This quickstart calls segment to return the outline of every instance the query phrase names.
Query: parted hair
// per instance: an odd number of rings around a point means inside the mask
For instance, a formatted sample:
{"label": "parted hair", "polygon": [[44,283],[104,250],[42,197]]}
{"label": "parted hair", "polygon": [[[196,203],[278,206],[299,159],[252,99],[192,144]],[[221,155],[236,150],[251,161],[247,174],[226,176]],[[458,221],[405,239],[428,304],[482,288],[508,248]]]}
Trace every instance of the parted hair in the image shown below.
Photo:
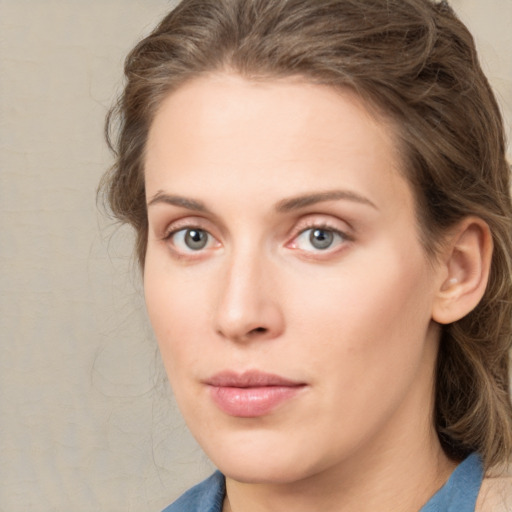
{"label": "parted hair", "polygon": [[434,423],[443,447],[450,457],[460,460],[474,450],[480,453],[487,468],[510,458],[512,451],[512,410],[510,398],[509,365],[512,334],[512,247],[509,178],[503,122],[493,93],[481,69],[472,36],[447,3],[424,0],[184,0],[125,58],[125,90],[107,117],[106,136],[115,157],[114,165],[104,176],[99,189],[114,217],[133,226],[136,232],[136,254],[143,270],[148,228],[144,183],[144,157],[149,128],[162,99],[186,82],[211,73],[228,71],[256,81],[299,76],[311,82],[354,91],[370,106],[392,122],[404,174],[414,193],[422,242],[428,255],[433,258],[446,231],[470,214],[484,220],[490,228],[494,246],[490,276],[483,299],[473,311],[457,322],[443,326],[436,371]]}

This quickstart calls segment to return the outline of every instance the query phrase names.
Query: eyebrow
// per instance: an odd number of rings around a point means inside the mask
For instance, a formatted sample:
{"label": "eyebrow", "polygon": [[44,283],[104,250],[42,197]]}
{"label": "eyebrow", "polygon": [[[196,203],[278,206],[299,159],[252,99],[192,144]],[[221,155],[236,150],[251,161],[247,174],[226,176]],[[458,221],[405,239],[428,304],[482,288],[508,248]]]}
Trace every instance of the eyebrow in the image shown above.
{"label": "eyebrow", "polygon": [[303,208],[322,202],[336,200],[346,200],[366,205],[378,210],[377,206],[369,199],[355,192],[347,190],[332,190],[334,191],[329,191],[307,194],[279,201],[276,206],[276,210],[279,212],[286,212]]}
{"label": "eyebrow", "polygon": [[[333,190],[302,195],[282,200],[276,204],[276,211],[282,213],[300,209],[322,202],[337,200],[346,200],[366,205],[378,210],[377,206],[369,199],[355,192],[346,190]],[[190,210],[205,213],[211,213],[203,202],[190,198],[167,194],[162,191],[158,191],[148,203],[148,207],[153,205],[162,203],[184,208]]]}
{"label": "eyebrow", "polygon": [[162,203],[176,206],[191,210],[200,212],[209,213],[209,211],[204,204],[200,201],[180,196],[171,195],[167,194],[162,191],[158,191],[148,203],[147,206],[149,207],[153,205]]}

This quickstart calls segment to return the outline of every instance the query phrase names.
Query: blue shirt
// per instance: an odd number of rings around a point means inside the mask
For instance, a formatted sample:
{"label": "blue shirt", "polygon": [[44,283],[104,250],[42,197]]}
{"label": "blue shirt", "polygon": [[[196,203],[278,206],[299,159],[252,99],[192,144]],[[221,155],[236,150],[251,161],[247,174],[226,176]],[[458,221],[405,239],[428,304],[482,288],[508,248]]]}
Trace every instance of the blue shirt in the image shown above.
{"label": "blue shirt", "polygon": [[[419,512],[474,512],[477,498],[483,478],[483,469],[480,457],[476,454],[472,454],[459,464],[443,487],[423,506]],[[225,477],[217,471],[207,479],[189,490],[176,501],[161,512],[221,512],[225,493]]]}

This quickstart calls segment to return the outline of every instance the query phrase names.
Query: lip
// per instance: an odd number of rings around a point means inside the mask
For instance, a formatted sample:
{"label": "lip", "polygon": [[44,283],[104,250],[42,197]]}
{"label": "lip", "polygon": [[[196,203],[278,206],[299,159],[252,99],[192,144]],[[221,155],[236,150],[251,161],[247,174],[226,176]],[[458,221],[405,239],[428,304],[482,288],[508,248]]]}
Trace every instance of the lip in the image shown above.
{"label": "lip", "polygon": [[305,383],[292,380],[273,374],[253,370],[241,373],[226,371],[217,374],[206,380],[205,384],[209,387],[210,395],[214,403],[225,413],[231,416],[246,418],[253,418],[266,415],[301,392],[306,387]]}

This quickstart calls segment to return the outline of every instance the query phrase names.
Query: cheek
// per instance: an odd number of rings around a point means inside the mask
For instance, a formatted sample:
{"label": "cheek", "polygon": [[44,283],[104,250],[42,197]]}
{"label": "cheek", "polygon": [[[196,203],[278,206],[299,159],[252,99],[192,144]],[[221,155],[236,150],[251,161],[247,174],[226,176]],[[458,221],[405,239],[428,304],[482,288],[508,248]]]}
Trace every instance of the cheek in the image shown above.
{"label": "cheek", "polygon": [[[363,372],[367,377],[379,379],[384,373],[388,375],[390,366],[408,366],[411,360],[418,359],[421,355],[431,317],[431,307],[428,272],[421,249],[414,249],[398,253],[383,244],[378,251],[362,251],[352,260],[348,259],[343,266],[321,279],[313,276],[306,282],[307,276],[301,275],[302,282],[290,285],[290,310],[295,312],[290,327],[296,335],[306,340],[316,340],[309,344],[309,360],[333,368],[342,366],[347,371],[339,373],[347,376]],[[379,255],[377,263],[375,254]]]}
{"label": "cheek", "polygon": [[421,262],[405,265],[396,255],[386,259],[386,267],[370,265],[361,257],[358,265],[332,276],[324,284],[311,280],[307,299],[294,301],[295,315],[290,336],[303,346],[291,358],[305,365],[316,390],[314,410],[315,426],[321,433],[318,438],[330,439],[332,450],[343,449],[348,439],[356,440],[376,432],[401,404],[412,389],[428,389],[431,371],[425,367],[432,363],[426,348],[430,321],[430,307],[428,297],[428,276]]}
{"label": "cheek", "polygon": [[196,334],[199,336],[203,324],[198,317],[204,312],[205,300],[204,288],[200,286],[201,280],[187,278],[186,272],[175,272],[165,264],[152,257],[148,250],[144,278],[144,289],[146,305],[150,322],[156,337],[165,367],[170,379],[189,367],[190,359],[196,357],[198,352],[192,339]]}

